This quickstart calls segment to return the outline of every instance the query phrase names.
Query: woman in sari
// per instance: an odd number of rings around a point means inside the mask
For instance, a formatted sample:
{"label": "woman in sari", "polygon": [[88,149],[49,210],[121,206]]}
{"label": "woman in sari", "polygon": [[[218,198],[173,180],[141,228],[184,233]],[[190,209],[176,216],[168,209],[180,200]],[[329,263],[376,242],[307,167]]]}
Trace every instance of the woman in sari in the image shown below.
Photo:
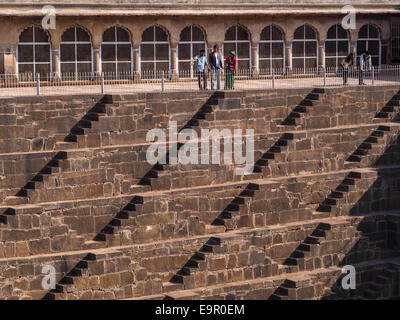
{"label": "woman in sari", "polygon": [[236,68],[237,63],[237,59],[235,57],[235,52],[233,51],[232,50],[227,58],[226,57],[225,63],[226,75],[225,86],[225,90],[233,90],[234,88],[234,76]]}

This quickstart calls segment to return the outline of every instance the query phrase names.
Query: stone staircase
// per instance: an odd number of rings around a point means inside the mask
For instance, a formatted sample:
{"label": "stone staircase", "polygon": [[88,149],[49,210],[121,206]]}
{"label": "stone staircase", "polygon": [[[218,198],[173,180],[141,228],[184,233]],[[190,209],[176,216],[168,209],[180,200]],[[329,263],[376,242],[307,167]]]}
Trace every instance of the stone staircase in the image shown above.
{"label": "stone staircase", "polygon": [[[357,128],[358,119],[351,119],[350,124],[342,126],[328,116],[341,105],[328,105],[335,89],[316,89],[286,114],[287,109],[265,104],[257,94],[232,93],[226,97],[212,97],[189,117],[180,113],[180,102],[145,102],[157,108],[167,108],[178,110],[171,118],[178,117],[181,129],[222,128],[228,123],[233,127],[265,124],[264,133],[258,132],[257,159],[253,173],[241,179],[231,176],[234,167],[224,167],[214,175],[227,173],[217,181],[201,166],[186,167],[178,173],[179,167],[172,163],[158,164],[150,168],[143,166],[146,144],[136,145],[135,154],[125,146],[106,149],[96,139],[108,131],[117,112],[109,99],[99,103],[76,124],[64,142],[55,142],[55,150],[61,150],[21,190],[17,196],[6,196],[0,217],[0,257],[6,260],[1,262],[0,289],[3,285],[1,278],[12,266],[21,264],[21,255],[28,262],[37,263],[30,250],[36,248],[40,263],[57,260],[58,286],[46,295],[45,299],[117,299],[139,297],[157,299],[227,298],[318,299],[327,294],[342,261],[352,263],[396,257],[396,236],[400,225],[395,212],[378,212],[385,201],[391,204],[390,210],[396,210],[397,186],[400,170],[396,162],[398,124],[385,122],[392,119],[400,98],[397,94],[381,111],[388,117],[376,117],[383,122],[363,123]],[[77,170],[67,169],[73,162],[80,163],[78,151],[97,162],[108,163],[111,154],[123,151],[120,169],[116,157],[112,166],[94,167],[83,165]],[[367,285],[366,296],[378,297],[377,292],[386,290],[378,283],[395,281],[385,273]],[[94,190],[85,194],[95,184],[107,184],[111,191],[107,194]],[[68,182],[79,184],[80,193],[67,193]],[[386,155],[388,167],[374,166],[375,160]],[[258,115],[253,123],[243,116],[250,112]],[[149,119],[148,127],[140,123],[142,134],[153,126]],[[255,288],[246,287],[245,281],[253,283]],[[346,133],[357,132],[346,140]],[[10,296],[19,296],[16,288]],[[136,166],[123,169],[134,161]],[[373,194],[382,191],[378,200]],[[371,116],[363,114],[362,122]],[[246,107],[254,103],[254,110]],[[68,258],[62,256],[69,249]],[[177,142],[178,150],[184,143]],[[389,223],[388,214],[394,217]],[[335,165],[331,159],[339,159]],[[269,119],[275,113],[280,115]]]}
{"label": "stone staircase", "polygon": [[259,189],[259,185],[254,183],[249,183],[241,193],[232,200],[232,201],[223,211],[212,223],[212,225],[220,226],[224,226],[226,230],[233,230],[237,228],[242,224],[240,220],[246,217],[241,213],[249,213],[244,210],[244,205],[249,202],[250,199],[254,197],[255,193]]}
{"label": "stone staircase", "polygon": [[364,286],[362,295],[362,299],[371,300],[384,299],[390,297],[395,296],[399,294],[398,289],[396,293],[396,291],[392,284],[398,284],[399,282],[398,276],[399,270],[394,266],[390,266],[383,269],[382,273],[376,277],[374,281],[371,282]]}
{"label": "stone staircase", "polygon": [[[321,255],[319,251],[320,246],[321,242],[327,238],[331,229],[331,225],[327,223],[320,223],[316,229],[308,236],[306,238],[291,255],[291,256],[284,261],[284,265],[293,266],[298,266],[298,270],[301,271],[313,269],[314,267],[319,268],[318,263],[316,263],[309,258],[317,257],[320,258]],[[319,258],[317,261],[320,261]]]}
{"label": "stone staircase", "polygon": [[320,95],[324,94],[325,90],[321,88],[316,88],[311,93],[306,96],[306,98],[301,101],[298,106],[296,106],[286,119],[282,122],[282,125],[287,126],[291,126],[295,127],[304,125],[304,120],[303,118],[306,113],[310,112],[311,107],[315,106],[317,101],[320,100]]}
{"label": "stone staircase", "polygon": [[323,216],[328,216],[340,214],[337,209],[337,206],[339,202],[348,198],[348,194],[352,191],[356,190],[357,184],[362,178],[362,172],[352,171],[347,176],[327,198],[320,204],[316,210],[316,215],[320,217]]}

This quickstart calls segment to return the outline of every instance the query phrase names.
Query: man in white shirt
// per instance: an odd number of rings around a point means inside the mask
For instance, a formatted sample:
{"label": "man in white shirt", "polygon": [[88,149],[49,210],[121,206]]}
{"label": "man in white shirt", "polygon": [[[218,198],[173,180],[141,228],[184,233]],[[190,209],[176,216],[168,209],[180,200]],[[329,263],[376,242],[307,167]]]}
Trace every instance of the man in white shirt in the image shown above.
{"label": "man in white shirt", "polygon": [[362,53],[359,59],[359,85],[366,85],[364,82],[364,72],[366,71],[370,71],[372,66],[372,60],[370,55],[368,51],[364,51],[366,52]]}

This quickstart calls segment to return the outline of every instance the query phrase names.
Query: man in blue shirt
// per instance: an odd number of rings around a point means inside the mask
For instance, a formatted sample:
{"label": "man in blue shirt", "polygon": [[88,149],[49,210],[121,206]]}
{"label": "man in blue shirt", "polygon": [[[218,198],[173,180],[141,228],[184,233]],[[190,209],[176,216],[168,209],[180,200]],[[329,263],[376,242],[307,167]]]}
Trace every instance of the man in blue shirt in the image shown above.
{"label": "man in blue shirt", "polygon": [[[205,50],[201,50],[199,54],[195,57],[192,59],[197,62],[196,63],[196,72],[198,77],[198,81],[199,89],[202,90],[202,89],[206,90],[207,88],[208,63],[205,54]],[[202,86],[202,82],[203,80],[203,84]]]}

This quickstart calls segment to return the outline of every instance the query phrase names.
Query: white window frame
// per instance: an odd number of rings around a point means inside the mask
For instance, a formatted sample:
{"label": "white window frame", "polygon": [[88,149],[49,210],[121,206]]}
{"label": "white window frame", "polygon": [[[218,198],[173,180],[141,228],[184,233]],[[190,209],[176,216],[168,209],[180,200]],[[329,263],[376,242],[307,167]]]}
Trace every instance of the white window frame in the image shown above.
{"label": "white window frame", "polygon": [[[293,61],[303,59],[303,67],[299,69],[307,70],[306,69],[305,65],[306,59],[315,58],[316,58],[316,66],[313,68],[317,69],[319,65],[319,47],[318,40],[316,39],[306,39],[306,29],[303,24],[303,26],[299,26],[304,28],[304,39],[293,39],[292,44],[292,53],[293,51],[293,45],[297,42],[303,42],[304,44],[303,56],[301,57],[294,57],[293,52],[292,55],[292,66],[294,65]],[[317,55],[313,56],[306,57],[306,47],[307,43],[311,43],[312,42],[316,43],[316,54]],[[307,27],[311,28],[310,26]],[[314,33],[316,33],[315,30]]]}
{"label": "white window frame", "polygon": [[[28,29],[29,28],[33,28],[33,42],[18,42],[16,53],[16,71],[17,77],[19,74],[19,65],[33,65],[34,71],[34,72],[33,76],[36,77],[36,65],[49,65],[50,77],[51,79],[52,71],[52,50],[49,36],[47,32],[43,29],[35,25],[33,25],[24,29],[21,33]],[[33,62],[20,62],[19,59],[19,45],[21,45],[32,46],[33,54],[32,59],[33,57]],[[50,46],[49,47],[49,62],[36,62],[36,54],[35,50],[36,46],[44,46],[46,45]],[[35,39],[35,28],[38,28],[43,30],[47,34],[48,38],[48,42],[36,42]]]}
{"label": "white window frame", "polygon": [[[356,50],[357,54],[358,52],[359,41],[365,41],[366,43],[365,50],[368,51],[369,51],[369,41],[379,41],[379,56],[370,54],[372,60],[373,57],[378,57],[379,64],[377,65],[380,66],[381,66],[381,57],[382,45],[381,40],[380,38],[371,38],[369,37],[370,31],[370,27],[371,27],[375,28],[378,34],[378,37],[380,36],[379,29],[372,24],[369,23],[362,26],[359,31],[360,33],[361,28],[362,28],[367,25],[368,27],[368,37],[366,38],[359,38],[357,39]],[[357,55],[357,60],[355,61],[359,61],[360,55]]]}
{"label": "white window frame", "polygon": [[[171,49],[170,42],[168,41],[159,41],[153,40],[155,41],[142,41],[139,49],[140,61],[140,73],[142,70],[142,63],[148,63],[150,62],[154,64],[153,70],[155,77],[157,73],[157,69],[156,67],[158,62],[168,62],[168,70],[170,70],[171,66]],[[156,57],[156,45],[158,44],[168,44],[168,60],[157,60]],[[142,45],[145,44],[152,44],[154,49],[154,53],[153,60],[147,60],[143,61],[141,53]],[[162,28],[158,26],[154,25],[148,28],[153,28],[153,35],[155,40],[156,38],[156,27],[160,28],[166,33],[168,38],[168,33]]]}
{"label": "white window frame", "polygon": [[[400,20],[395,18],[392,18],[391,21],[391,44],[390,42],[391,50],[391,59],[393,60],[394,58],[399,59],[400,59]],[[398,45],[397,46],[393,45],[394,40],[397,40]],[[393,54],[397,52],[397,55]]]}
{"label": "white window frame", "polygon": [[[280,32],[282,36],[282,40],[260,40],[258,46],[257,50],[258,50],[259,69],[261,72],[260,64],[261,66],[261,61],[270,60],[270,70],[274,69],[273,68],[273,60],[282,60],[283,58],[283,69],[285,69],[286,65],[286,57],[285,42],[283,38],[283,34],[281,30],[275,26],[274,25],[270,25],[265,27],[262,31],[263,32],[266,28],[270,27],[270,39],[272,39],[272,28],[277,28]],[[282,58],[273,58],[272,55],[272,44],[275,43],[281,43],[282,45],[282,50],[283,54]],[[270,57],[264,58],[261,57],[260,52],[260,44],[264,44],[263,43],[269,44],[270,46]]]}
{"label": "white window frame", "polygon": [[[251,52],[252,50],[251,43],[250,39],[248,40],[237,40],[238,27],[240,27],[244,29],[248,34],[250,36],[247,30],[243,27],[237,24],[235,25],[230,27],[225,31],[227,32],[231,27],[235,27],[235,36],[236,40],[224,40],[224,42],[222,50],[223,56],[224,54],[224,45],[227,44],[235,44],[235,50],[237,62],[236,71],[239,71],[238,67],[239,65],[239,61],[249,61],[249,69],[248,71],[250,72],[252,68],[252,56]],[[238,43],[247,43],[249,46],[249,58],[240,58],[238,54]]]}
{"label": "white window frame", "polygon": [[[335,25],[334,25],[336,32],[336,34],[335,38],[327,38],[324,44],[325,60],[325,66],[326,64],[326,59],[329,58],[331,59],[334,58],[336,59],[336,68],[339,68],[341,64],[341,60],[342,60],[347,57],[351,50],[350,47],[350,42],[348,38],[338,38],[338,27],[341,26],[337,24]],[[347,43],[348,51],[346,56],[339,56],[338,53],[338,43],[343,41],[347,41]],[[331,56],[327,55],[326,50],[326,42],[335,42],[335,56]]]}
{"label": "white window frame", "polygon": [[[75,41],[61,41],[60,44],[60,65],[61,75],[62,73],[62,65],[65,64],[74,64],[74,67],[75,79],[78,80],[78,65],[81,64],[85,63],[86,64],[90,63],[91,67],[91,72],[93,72],[93,46],[91,40],[90,34],[83,28],[79,26],[75,25],[68,28],[64,31],[64,32],[71,28],[74,28],[74,31]],[[90,52],[91,54],[91,61],[78,61],[76,60],[77,56],[77,51],[78,53],[77,46],[80,44],[90,44],[91,48]],[[72,45],[70,44],[74,45],[75,55],[75,61],[62,61],[62,46],[63,44]],[[89,36],[89,41],[77,41],[77,28],[79,28],[85,31]]]}
{"label": "white window frame", "polygon": [[[124,41],[119,41],[115,40],[117,41],[111,42],[108,41],[102,42],[100,53],[101,60],[101,64],[114,63],[116,64],[115,69],[115,73],[117,78],[118,76],[118,63],[126,63],[129,61],[119,61],[118,58],[118,45],[123,44],[121,45],[125,45],[129,44],[130,46],[130,61],[129,59],[130,65],[130,72],[133,73],[133,54],[132,45],[131,41],[126,42]],[[109,61],[103,61],[102,57],[103,45],[113,45],[115,50],[115,60]],[[115,39],[119,39],[117,37],[117,32],[118,28],[127,31],[125,28],[118,26],[113,26],[115,34]],[[103,67],[102,65],[102,69],[103,71]],[[105,30],[106,31],[109,29]]]}
{"label": "white window frame", "polygon": [[[179,41],[177,50],[178,64],[177,69],[178,67],[178,75],[179,73],[179,63],[182,62],[190,62],[190,78],[194,78],[194,64],[192,58],[193,58],[192,56],[189,60],[185,59],[179,59],[179,45],[182,44],[189,44],[190,46],[190,55],[194,54],[193,53],[193,45],[196,44],[202,44],[204,45],[204,49],[206,53],[206,58],[207,56],[207,45],[206,40],[198,41],[193,41],[193,27],[195,27],[201,30],[203,34],[205,40],[205,34],[203,30],[199,27],[195,25],[191,25],[190,28],[190,41]],[[186,27],[181,31],[182,32]]]}

